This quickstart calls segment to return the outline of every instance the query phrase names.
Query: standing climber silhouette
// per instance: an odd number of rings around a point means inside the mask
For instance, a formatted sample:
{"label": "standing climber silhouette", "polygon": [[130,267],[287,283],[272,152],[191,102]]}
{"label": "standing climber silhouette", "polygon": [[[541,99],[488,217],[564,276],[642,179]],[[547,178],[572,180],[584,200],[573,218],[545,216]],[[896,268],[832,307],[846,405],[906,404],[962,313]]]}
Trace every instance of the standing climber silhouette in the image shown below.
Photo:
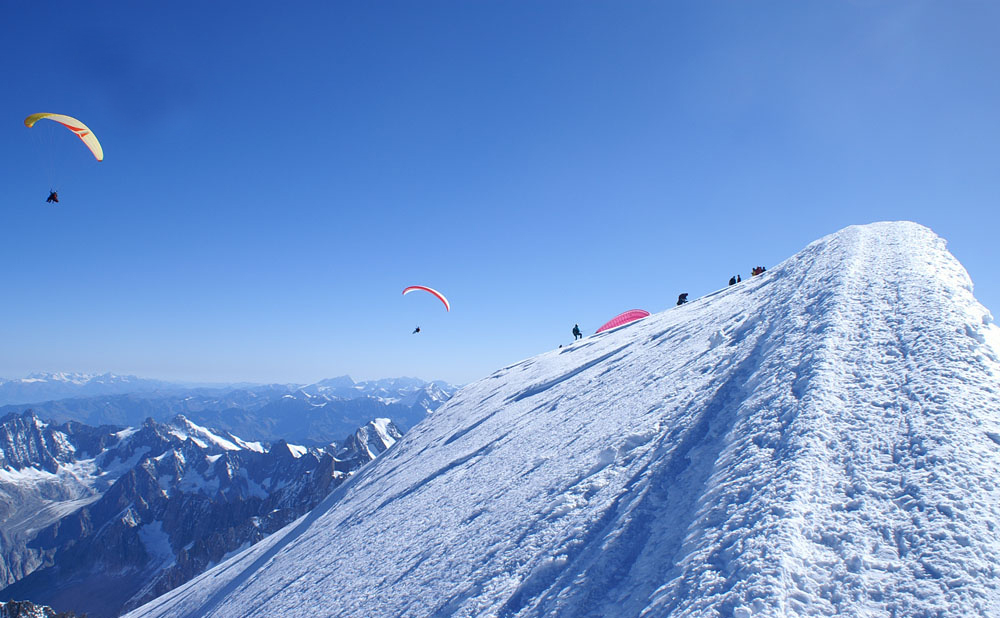
{"label": "standing climber silhouette", "polygon": [[582,338],[582,332],[581,332],[578,324],[576,324],[573,329],[572,332],[574,336],[574,341],[575,341]]}

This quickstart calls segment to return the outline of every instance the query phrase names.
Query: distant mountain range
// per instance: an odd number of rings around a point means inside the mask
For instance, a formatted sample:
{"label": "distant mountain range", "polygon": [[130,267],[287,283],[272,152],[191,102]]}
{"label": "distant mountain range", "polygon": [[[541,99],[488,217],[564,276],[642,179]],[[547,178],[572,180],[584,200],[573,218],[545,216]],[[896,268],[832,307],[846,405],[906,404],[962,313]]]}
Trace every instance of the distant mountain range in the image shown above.
{"label": "distant mountain range", "polygon": [[[312,509],[350,474],[388,448],[407,430],[445,403],[458,389],[446,383],[400,378],[356,382],[347,375],[307,385],[286,384],[193,386],[112,374],[93,375],[56,373],[0,382],[0,401],[16,401],[0,407],[0,588],[0,600],[28,600],[64,611],[86,612],[91,618],[110,618],[176,587],[238,550],[251,545]],[[1,611],[51,615],[49,607],[0,606]]]}
{"label": "distant mountain range", "polygon": [[285,439],[309,445],[320,446],[341,438],[375,417],[391,418],[404,432],[448,400],[458,388],[441,381],[429,382],[413,378],[399,378],[357,382],[346,376],[324,380],[310,385],[280,384],[215,387],[193,387],[127,376],[64,374],[37,374],[26,379],[0,381],[0,401],[18,400],[28,402],[0,406],[0,416],[32,409],[41,417],[58,423],[75,421],[92,425],[138,426],[148,417],[161,422],[181,414],[196,423],[236,434],[250,440],[274,441]]}
{"label": "distant mountain range", "polygon": [[0,418],[0,580],[9,586],[0,592],[0,599],[26,599],[62,610],[85,612],[92,618],[109,618],[176,587],[237,550],[253,544],[309,511],[352,473],[392,445],[402,434],[388,418],[369,421],[339,442],[316,448],[281,441],[271,444],[245,440],[227,432],[208,429],[180,415],[163,424],[150,419],[135,428],[95,427],[72,421],[56,426],[29,411]]}
{"label": "distant mountain range", "polygon": [[104,395],[131,393],[169,392],[190,389],[189,385],[129,376],[121,376],[110,373],[96,374],[54,372],[52,373],[34,373],[25,378],[9,379],[0,378],[0,405],[15,404],[27,404],[73,397],[77,398]]}

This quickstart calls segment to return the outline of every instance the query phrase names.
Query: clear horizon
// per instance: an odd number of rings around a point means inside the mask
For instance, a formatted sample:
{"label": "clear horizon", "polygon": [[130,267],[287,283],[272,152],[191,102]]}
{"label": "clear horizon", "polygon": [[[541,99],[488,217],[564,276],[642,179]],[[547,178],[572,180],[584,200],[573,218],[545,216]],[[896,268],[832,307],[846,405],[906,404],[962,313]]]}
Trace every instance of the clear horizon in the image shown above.
{"label": "clear horizon", "polygon": [[31,371],[26,374],[14,376],[0,375],[0,380],[14,380],[29,379],[33,376],[40,375],[65,375],[79,377],[99,377],[105,375],[113,375],[119,377],[133,377],[139,379],[175,383],[180,385],[221,386],[229,386],[245,384],[250,385],[286,384],[306,386],[327,380],[347,377],[358,383],[398,379],[414,379],[429,383],[443,381],[453,386],[463,385],[433,378],[426,378],[419,376],[408,376],[404,375],[392,376],[384,376],[373,378],[359,378],[350,374],[330,375],[316,380],[304,381],[299,380],[287,381],[277,381],[273,380],[258,382],[244,381],[220,382],[177,379],[121,373],[111,371],[99,372],[59,371]]}

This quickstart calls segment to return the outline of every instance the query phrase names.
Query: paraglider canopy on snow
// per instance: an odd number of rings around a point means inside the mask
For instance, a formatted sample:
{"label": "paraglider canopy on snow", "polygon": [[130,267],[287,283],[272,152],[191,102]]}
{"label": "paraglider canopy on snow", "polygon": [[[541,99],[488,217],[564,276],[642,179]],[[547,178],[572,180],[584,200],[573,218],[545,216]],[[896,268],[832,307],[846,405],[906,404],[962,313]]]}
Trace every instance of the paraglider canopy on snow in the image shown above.
{"label": "paraglider canopy on snow", "polygon": [[437,297],[445,306],[446,310],[450,312],[450,303],[441,293],[431,288],[424,286],[414,285],[416,286],[409,286],[403,290],[403,296],[414,291],[425,291]]}
{"label": "paraglider canopy on snow", "polygon": [[637,309],[633,309],[620,314],[603,325],[598,329],[595,334],[607,330],[641,319],[650,315],[648,311]]}

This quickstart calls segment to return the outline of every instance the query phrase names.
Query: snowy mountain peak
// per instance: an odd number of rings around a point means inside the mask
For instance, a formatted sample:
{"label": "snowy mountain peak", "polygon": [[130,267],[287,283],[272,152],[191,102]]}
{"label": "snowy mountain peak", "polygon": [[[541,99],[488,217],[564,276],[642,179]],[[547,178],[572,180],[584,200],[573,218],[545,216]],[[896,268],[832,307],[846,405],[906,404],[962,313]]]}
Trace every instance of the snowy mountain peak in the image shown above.
{"label": "snowy mountain peak", "polygon": [[238,439],[231,440],[192,422],[182,415],[176,415],[169,424],[175,435],[183,439],[191,439],[201,448],[215,447],[224,450],[237,451],[247,447],[241,447]]}
{"label": "snowy mountain peak", "polygon": [[343,446],[338,453],[338,457],[342,459],[353,459],[359,464],[370,461],[393,445],[401,438],[402,434],[389,418],[377,418],[360,428],[346,440]]}
{"label": "snowy mountain peak", "polygon": [[339,616],[721,616],[995,616],[1000,610],[996,564],[1000,563],[1000,436],[1000,333],[972,296],[970,278],[933,232],[910,222],[854,226],[822,239],[764,274],[620,328],[514,364],[466,387],[303,519],[130,615],[148,617],[316,615],[337,607]]}

